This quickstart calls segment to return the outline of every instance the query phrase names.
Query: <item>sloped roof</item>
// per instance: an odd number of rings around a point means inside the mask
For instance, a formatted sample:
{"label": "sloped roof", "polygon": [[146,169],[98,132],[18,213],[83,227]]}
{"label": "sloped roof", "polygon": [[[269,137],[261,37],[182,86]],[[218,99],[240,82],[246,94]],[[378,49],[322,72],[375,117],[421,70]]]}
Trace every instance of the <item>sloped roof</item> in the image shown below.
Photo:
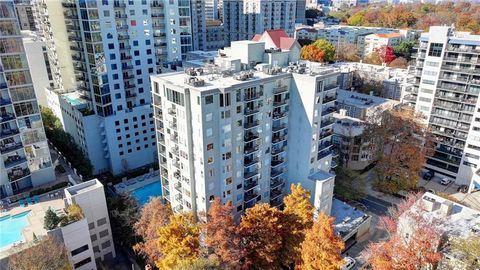
{"label": "sloped roof", "polygon": [[257,34],[253,37],[252,41],[262,41],[266,42],[267,46],[273,46],[284,50],[288,50],[295,44],[296,40],[293,38],[289,37],[285,30],[281,29],[276,29],[278,30],[269,30],[265,31],[262,35],[258,34]]}
{"label": "sloped roof", "polygon": [[383,33],[374,34],[377,36],[381,38],[393,38],[400,37],[401,35],[400,33],[396,32],[391,32],[393,33],[389,33],[381,34]]}

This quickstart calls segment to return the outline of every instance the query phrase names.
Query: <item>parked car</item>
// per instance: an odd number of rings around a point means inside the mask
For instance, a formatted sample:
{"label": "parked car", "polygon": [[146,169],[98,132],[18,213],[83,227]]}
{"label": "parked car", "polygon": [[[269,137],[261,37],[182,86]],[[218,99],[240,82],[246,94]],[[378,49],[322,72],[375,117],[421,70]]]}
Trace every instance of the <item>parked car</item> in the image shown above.
{"label": "parked car", "polygon": [[442,178],[440,182],[440,184],[444,185],[448,185],[454,180],[444,177],[446,178]]}
{"label": "parked car", "polygon": [[434,175],[434,172],[429,171],[425,173],[423,177],[424,180],[428,181],[432,179]]}
{"label": "parked car", "polygon": [[436,191],[432,189],[428,189],[427,192],[434,194],[436,194]]}
{"label": "parked car", "polygon": [[343,267],[342,266],[342,270],[348,270],[352,269],[355,264],[356,264],[356,260],[354,258],[350,257],[346,256],[348,257],[344,257],[345,263]]}

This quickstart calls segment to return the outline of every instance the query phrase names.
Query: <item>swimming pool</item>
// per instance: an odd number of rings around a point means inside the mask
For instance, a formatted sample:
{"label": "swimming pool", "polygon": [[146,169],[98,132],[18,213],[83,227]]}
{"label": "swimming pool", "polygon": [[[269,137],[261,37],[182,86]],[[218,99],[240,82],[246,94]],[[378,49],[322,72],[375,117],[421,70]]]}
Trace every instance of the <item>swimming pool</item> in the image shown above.
{"label": "swimming pool", "polygon": [[136,189],[131,191],[131,194],[139,203],[142,206],[149,202],[150,198],[150,197],[154,197],[161,196],[162,192],[161,189],[161,185],[160,181],[156,181],[154,182]]}
{"label": "swimming pool", "polygon": [[28,224],[27,216],[31,211],[27,211],[13,216],[7,216],[0,218],[0,249],[4,247],[19,241],[24,240],[22,233],[22,231]]}

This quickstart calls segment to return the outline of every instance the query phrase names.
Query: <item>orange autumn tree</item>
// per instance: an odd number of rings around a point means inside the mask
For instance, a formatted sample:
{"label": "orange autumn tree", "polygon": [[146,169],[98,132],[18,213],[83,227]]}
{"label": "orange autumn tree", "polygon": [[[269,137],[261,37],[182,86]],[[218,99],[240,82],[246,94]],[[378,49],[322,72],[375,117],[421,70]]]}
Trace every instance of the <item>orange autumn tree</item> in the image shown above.
{"label": "orange autumn tree", "polygon": [[223,206],[219,198],[216,198],[211,205],[207,214],[207,222],[204,226],[204,229],[206,236],[205,242],[206,246],[212,249],[216,259],[220,261],[221,265],[229,269],[242,269],[246,266],[242,263],[246,254],[246,251],[233,217],[233,205],[231,201],[224,205]]}
{"label": "orange autumn tree", "polygon": [[199,259],[200,255],[200,235],[201,229],[194,216],[192,213],[180,213],[180,214],[171,215],[169,224],[158,228],[156,241],[157,247],[162,256],[155,263],[157,268],[166,270],[173,269],[180,264],[191,264]]}
{"label": "orange autumn tree", "polygon": [[291,191],[289,195],[285,196],[284,200],[283,221],[284,225],[283,240],[283,245],[281,258],[284,266],[301,265],[301,244],[304,240],[306,231],[312,227],[313,223],[313,217],[314,209],[310,202],[310,193],[306,190],[302,188],[300,184],[291,184]]}
{"label": "orange autumn tree", "polygon": [[280,253],[282,246],[282,234],[283,228],[281,218],[282,220],[282,212],[276,208],[270,207],[270,205],[265,203],[260,203],[247,210],[240,223],[240,233],[245,243],[247,252],[245,264],[251,267],[248,269],[263,269],[267,270],[280,268]]}
{"label": "orange autumn tree", "polygon": [[362,252],[362,256],[365,260],[367,265],[373,269],[380,269],[391,270],[404,269],[413,270],[428,269],[438,263],[442,258],[439,248],[442,241],[443,232],[439,228],[443,220],[436,218],[430,218],[425,209],[421,194],[411,194],[407,198],[396,207],[389,209],[389,215],[380,218],[379,226],[388,232],[389,238],[387,240],[369,244],[366,249]]}
{"label": "orange autumn tree", "polygon": [[170,217],[173,214],[170,206],[163,204],[160,198],[156,197],[151,199],[142,209],[141,216],[138,222],[134,226],[135,233],[142,238],[142,241],[133,246],[134,251],[145,258],[147,262],[152,263],[159,260],[162,256],[162,253],[158,250],[156,241],[157,239],[157,229],[166,225],[169,223]]}
{"label": "orange autumn tree", "polygon": [[344,247],[344,241],[334,232],[334,219],[322,213],[320,213],[312,228],[307,230],[304,241],[301,246],[301,251],[303,263],[301,267],[302,270],[331,270],[340,269],[344,263],[341,253]]}
{"label": "orange autumn tree", "polygon": [[418,181],[420,171],[426,160],[426,155],[430,154],[432,149],[432,140],[430,132],[422,122],[422,116],[414,111],[413,109],[405,106],[390,108],[381,108],[371,113],[367,118],[365,125],[365,131],[362,136],[372,146],[371,150],[377,161],[374,171],[376,178],[375,185],[384,191],[393,193],[399,190],[408,190],[413,189]]}
{"label": "orange autumn tree", "polygon": [[308,45],[301,48],[301,55],[300,55],[302,59],[317,62],[324,62],[325,60],[325,55],[324,51],[320,49],[316,46],[312,44],[310,45]]}

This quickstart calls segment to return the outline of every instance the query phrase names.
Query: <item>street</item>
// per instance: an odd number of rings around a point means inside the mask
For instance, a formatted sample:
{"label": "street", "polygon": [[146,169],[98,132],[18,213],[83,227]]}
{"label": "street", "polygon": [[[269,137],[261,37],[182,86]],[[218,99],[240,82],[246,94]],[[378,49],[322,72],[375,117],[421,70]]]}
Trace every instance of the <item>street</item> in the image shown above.
{"label": "street", "polygon": [[383,216],[388,214],[388,210],[392,205],[392,203],[383,200],[372,196],[368,194],[365,198],[357,200],[359,202],[365,206],[368,211],[378,216]]}

